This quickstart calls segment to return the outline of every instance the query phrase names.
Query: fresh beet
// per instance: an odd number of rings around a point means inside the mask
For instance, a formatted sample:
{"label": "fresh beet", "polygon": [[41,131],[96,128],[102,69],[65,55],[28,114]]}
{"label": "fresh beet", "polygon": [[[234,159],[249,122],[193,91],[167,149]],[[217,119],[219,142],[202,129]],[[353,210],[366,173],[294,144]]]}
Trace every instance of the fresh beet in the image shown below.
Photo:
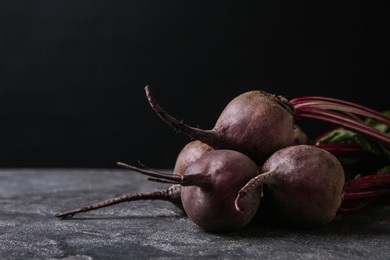
{"label": "fresh beet", "polygon": [[253,189],[263,186],[264,198],[263,204],[265,209],[284,222],[299,227],[313,227],[328,223],[333,220],[340,206],[343,197],[344,173],[342,166],[335,156],[326,151],[311,145],[296,145],[279,150],[269,157],[262,167],[262,173],[254,178],[245,185],[239,193],[238,199],[252,193]]}
{"label": "fresh beet", "polygon": [[205,130],[189,126],[171,116],[160,107],[154,98],[149,87],[147,85],[145,89],[148,100],[151,106],[160,117],[169,125],[188,135],[195,140],[199,140],[217,149],[229,149],[238,151],[243,153],[250,157],[253,161],[259,165],[263,163],[272,153],[282,148],[292,145],[294,141],[295,117],[295,113],[294,108],[286,98],[258,90],[251,91],[241,94],[230,101],[224,109],[216,122],[215,126],[210,130]]}
{"label": "fresh beet", "polygon": [[172,183],[181,185],[181,197],[184,209],[190,219],[200,227],[207,231],[221,232],[234,231],[245,226],[251,221],[258,209],[260,202],[261,195],[260,188],[251,189],[246,192],[246,196],[237,199],[238,192],[246,183],[257,175],[259,171],[258,166],[247,156],[239,152],[231,150],[220,149],[211,151],[204,155],[188,166],[184,174],[180,176],[170,176],[140,169],[136,167],[121,163],[119,164],[131,170],[150,176],[150,180]]}
{"label": "fresh beet", "polygon": [[[113,205],[124,202],[134,201],[141,200],[164,200],[173,203],[177,207],[184,211],[181,199],[181,185],[177,184],[173,184],[166,190],[148,192],[127,194],[100,202],[79,208],[59,213],[54,216],[61,218],[71,217],[76,214],[93,210]],[[187,167],[198,159],[203,155],[214,149],[209,146],[199,141],[192,141],[187,144],[182,149],[177,157],[174,168],[173,175],[178,176],[183,175]]]}

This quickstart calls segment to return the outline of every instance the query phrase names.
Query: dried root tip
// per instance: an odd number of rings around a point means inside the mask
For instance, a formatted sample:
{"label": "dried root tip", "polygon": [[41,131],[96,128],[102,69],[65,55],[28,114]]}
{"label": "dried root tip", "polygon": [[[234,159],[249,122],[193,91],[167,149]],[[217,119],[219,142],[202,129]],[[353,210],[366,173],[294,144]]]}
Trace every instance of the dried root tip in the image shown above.
{"label": "dried root tip", "polygon": [[179,120],[168,114],[157,102],[153,96],[149,86],[144,87],[148,101],[152,108],[161,119],[167,124],[172,127],[177,131],[181,132],[189,136],[193,140],[198,140],[208,144],[213,147],[217,144],[221,142],[219,139],[220,137],[210,130],[205,130],[187,125],[181,120]]}
{"label": "dried root tip", "polygon": [[240,191],[237,196],[235,202],[235,207],[237,211],[241,212],[245,211],[244,210],[241,206],[240,200],[245,197],[246,193],[245,191]]}
{"label": "dried root tip", "polygon": [[61,213],[59,213],[55,214],[55,217],[57,217],[61,219],[67,219],[71,218],[76,214],[72,214],[65,212]]}

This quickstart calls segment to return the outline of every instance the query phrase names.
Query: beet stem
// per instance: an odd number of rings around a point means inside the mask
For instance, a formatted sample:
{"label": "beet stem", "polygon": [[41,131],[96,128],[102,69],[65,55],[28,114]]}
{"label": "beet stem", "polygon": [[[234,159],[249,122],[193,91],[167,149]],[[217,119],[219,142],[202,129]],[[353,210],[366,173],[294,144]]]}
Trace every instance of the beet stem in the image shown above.
{"label": "beet stem", "polygon": [[299,109],[296,109],[297,117],[305,117],[317,119],[332,123],[338,125],[342,126],[353,131],[355,131],[386,145],[390,147],[390,135],[387,134],[354,119],[352,119],[346,116],[324,109],[312,107],[303,107]]}
{"label": "beet stem", "polygon": [[344,200],[338,211],[343,213],[347,213],[354,212],[363,208],[373,202],[376,198],[369,198],[360,201],[356,203],[347,203]]}
{"label": "beet stem", "polygon": [[367,188],[369,188],[386,184],[390,184],[390,173],[384,173],[380,174],[373,174],[346,181],[345,186],[346,192],[349,192],[361,190]]}
{"label": "beet stem", "polygon": [[390,118],[382,113],[356,103],[351,102],[339,99],[325,97],[315,96],[308,96],[306,97],[301,97],[293,99],[290,102],[294,105],[296,109],[300,109],[302,107],[317,107],[325,109],[341,111],[345,112],[349,112],[374,119],[386,125],[390,126]]}
{"label": "beet stem", "polygon": [[360,144],[354,143],[327,143],[325,144],[316,144],[315,146],[319,148],[327,151],[332,153],[333,154],[338,156],[347,155],[352,156],[350,155],[358,156],[358,155],[362,156],[368,154],[369,152],[363,149]]}
{"label": "beet stem", "polygon": [[364,198],[377,197],[385,195],[390,194],[390,190],[388,189],[376,189],[378,190],[366,191],[348,192],[347,191],[344,195],[344,200],[359,199]]}

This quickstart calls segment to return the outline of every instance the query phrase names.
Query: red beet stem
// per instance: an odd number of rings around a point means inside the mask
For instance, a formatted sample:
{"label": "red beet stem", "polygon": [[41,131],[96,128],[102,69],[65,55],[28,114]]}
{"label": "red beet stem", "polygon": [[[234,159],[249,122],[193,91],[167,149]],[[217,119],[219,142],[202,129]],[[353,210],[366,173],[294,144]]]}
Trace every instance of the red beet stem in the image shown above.
{"label": "red beet stem", "polygon": [[299,97],[291,100],[290,102],[294,105],[296,109],[300,109],[302,107],[315,107],[324,109],[329,110],[336,110],[342,112],[346,112],[355,114],[371,118],[386,125],[390,126],[390,118],[382,113],[356,103],[334,98],[315,96],[307,96],[305,97]]}
{"label": "red beet stem", "polygon": [[376,198],[365,198],[367,199],[363,199],[354,201],[347,200],[342,202],[342,203],[338,211],[338,212],[345,213],[349,213],[354,212],[363,208],[373,202]]}
{"label": "red beet stem", "polygon": [[335,155],[340,156],[346,155],[351,156],[356,156],[363,155],[367,154],[367,151],[362,148],[360,144],[354,143],[331,143],[327,144],[319,144],[315,146],[330,152]]}
{"label": "red beet stem", "polygon": [[316,119],[324,121],[335,124],[359,133],[364,135],[381,143],[386,146],[390,147],[390,135],[383,132],[370,126],[355,118],[351,117],[332,111],[307,105],[308,106],[304,106],[296,108],[296,113],[297,117],[303,117]]}
{"label": "red beet stem", "polygon": [[372,198],[379,197],[385,195],[390,194],[390,189],[377,189],[375,190],[364,191],[350,192],[346,192],[344,195],[344,200],[349,200],[367,198]]}
{"label": "red beet stem", "polygon": [[385,173],[381,174],[373,174],[346,181],[345,184],[345,188],[346,192],[351,192],[358,191],[363,189],[375,187],[380,186],[386,184],[390,184],[390,173]]}
{"label": "red beet stem", "polygon": [[289,101],[294,105],[297,118],[304,117],[316,119],[335,124],[364,135],[390,148],[390,135],[379,130],[365,123],[359,116],[369,118],[386,125],[390,127],[390,117],[384,114],[359,104],[339,99],[316,96],[308,96],[302,97],[295,98]]}

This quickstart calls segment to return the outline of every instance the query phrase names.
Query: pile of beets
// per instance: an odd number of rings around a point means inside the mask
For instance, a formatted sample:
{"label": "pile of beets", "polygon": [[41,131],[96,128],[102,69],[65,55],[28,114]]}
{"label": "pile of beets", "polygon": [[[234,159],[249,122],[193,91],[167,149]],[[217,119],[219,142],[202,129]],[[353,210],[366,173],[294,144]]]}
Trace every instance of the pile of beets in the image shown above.
{"label": "pile of beets", "polygon": [[[56,214],[60,218],[67,218],[76,214],[128,201],[155,199],[169,201],[179,208],[197,225],[207,231],[218,232],[229,232],[238,230],[256,219],[257,215],[264,211],[280,222],[294,227],[311,228],[329,223],[340,213],[353,212],[360,209],[376,199],[390,193],[390,115],[386,112],[381,113],[363,106],[338,99],[314,96],[302,97],[289,100],[284,97],[257,90],[246,92],[234,98],[228,103],[211,130],[204,130],[190,126],[174,118],[161,108],[152,95],[150,87],[146,85],[145,90],[150,105],[163,121],[191,138],[178,155],[172,175],[119,162],[118,166],[149,176],[149,180],[172,184],[166,190],[141,193],[127,194],[94,204]],[[297,125],[304,118],[319,119],[338,127],[313,140],[309,138]]]}

